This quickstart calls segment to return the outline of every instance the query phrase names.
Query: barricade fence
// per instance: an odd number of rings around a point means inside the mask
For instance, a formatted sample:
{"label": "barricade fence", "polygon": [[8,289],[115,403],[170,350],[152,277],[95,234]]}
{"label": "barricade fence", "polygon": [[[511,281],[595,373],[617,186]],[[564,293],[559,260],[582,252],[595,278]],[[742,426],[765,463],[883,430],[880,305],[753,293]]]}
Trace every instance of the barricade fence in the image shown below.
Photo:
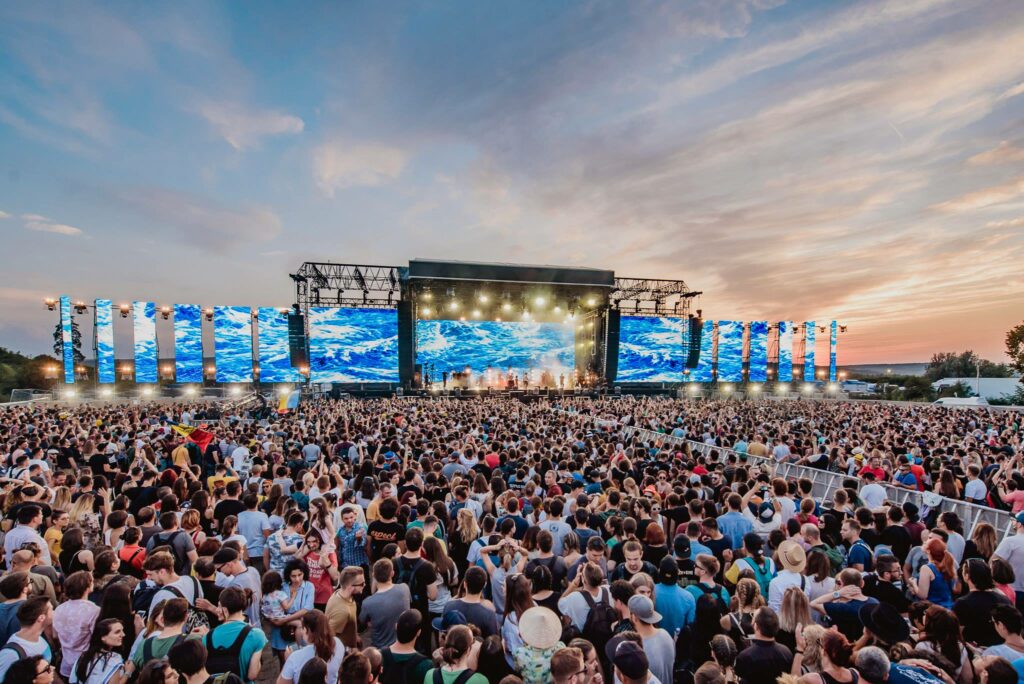
{"label": "barricade fence", "polygon": [[[739,453],[731,449],[634,426],[624,426],[618,420],[601,419],[593,415],[560,409],[552,409],[556,412],[588,420],[598,427],[615,429],[626,438],[634,437],[658,446],[671,445],[679,447],[688,446],[691,453],[707,456],[713,451],[717,451],[722,458],[732,455],[763,467],[771,474],[789,480],[806,478],[812,482],[812,495],[821,501],[828,501],[835,491],[843,487],[843,480],[852,477],[843,473],[802,466],[787,462],[777,463],[774,459]],[[899,487],[886,483],[880,483],[887,491],[887,501],[901,505],[909,500],[918,506],[922,518],[927,517],[932,510],[955,512],[963,522],[966,537],[969,538],[980,523],[989,523],[995,528],[998,542],[1014,533],[1015,527],[1013,516],[1006,511],[936,495],[940,502],[937,506],[928,506],[924,501],[924,492]]]}

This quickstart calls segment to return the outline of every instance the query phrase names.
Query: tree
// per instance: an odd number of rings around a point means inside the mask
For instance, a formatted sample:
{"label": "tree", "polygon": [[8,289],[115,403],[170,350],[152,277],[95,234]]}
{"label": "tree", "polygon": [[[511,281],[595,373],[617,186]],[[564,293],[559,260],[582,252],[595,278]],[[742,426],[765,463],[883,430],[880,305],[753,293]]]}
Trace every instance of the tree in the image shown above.
{"label": "tree", "polygon": [[1011,359],[1011,364],[1016,371],[1024,374],[1024,321],[1007,332],[1006,341],[1007,354]]}
{"label": "tree", "polygon": [[[74,365],[78,365],[84,361],[85,357],[81,350],[82,344],[82,335],[77,321],[72,316],[72,338],[73,360]],[[61,323],[58,322],[53,336],[54,340],[53,350],[58,359],[63,359],[63,335]]]}
{"label": "tree", "polygon": [[908,378],[904,384],[902,395],[903,399],[909,401],[922,399],[928,401],[934,400],[935,396],[935,391],[932,387],[930,381],[925,377],[916,376]]}
{"label": "tree", "polygon": [[972,389],[962,381],[955,382],[956,383],[942,387],[938,392],[938,398],[947,397],[970,397],[975,395]]}
{"label": "tree", "polygon": [[982,377],[1012,377],[1011,369],[1005,364],[996,363],[980,358],[974,351],[969,350],[961,353],[947,352],[934,354],[925,372],[925,377],[934,382],[940,379],[950,377],[974,377],[978,375]]}

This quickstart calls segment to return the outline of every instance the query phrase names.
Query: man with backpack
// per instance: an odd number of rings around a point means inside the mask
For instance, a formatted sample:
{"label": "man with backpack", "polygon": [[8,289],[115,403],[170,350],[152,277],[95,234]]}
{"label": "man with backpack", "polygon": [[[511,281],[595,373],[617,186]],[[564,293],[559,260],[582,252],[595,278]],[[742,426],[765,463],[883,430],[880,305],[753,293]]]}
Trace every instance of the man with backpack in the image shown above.
{"label": "man with backpack", "polygon": [[0,648],[0,682],[6,675],[7,671],[13,663],[39,654],[48,661],[53,661],[53,650],[43,633],[49,629],[53,615],[53,608],[46,597],[36,596],[25,600],[17,609],[17,617],[21,626],[20,630],[12,635],[4,646]]}
{"label": "man with backpack", "polygon": [[207,651],[201,640],[194,640],[190,639],[173,647],[167,655],[170,666],[184,678],[186,684],[242,684],[242,680],[235,674],[230,672],[212,675],[207,671],[206,665],[208,657]]}
{"label": "man with backpack", "polygon": [[[394,584],[404,584],[408,587],[411,598],[410,607],[418,610],[423,615],[429,614],[429,601],[437,597],[437,574],[433,564],[422,558],[420,554],[424,538],[423,530],[418,528],[409,528],[405,535],[405,552],[394,559],[395,571]],[[418,645],[425,650],[429,649],[429,635],[421,635]]]}
{"label": "man with backpack", "polygon": [[416,650],[415,644],[422,631],[423,616],[417,609],[405,610],[399,617],[396,626],[396,642],[381,651],[382,661],[382,669],[379,684],[422,684],[425,676],[432,665],[431,659]]}
{"label": "man with backpack", "polygon": [[155,634],[144,639],[135,652],[131,662],[126,667],[126,671],[129,675],[134,671],[139,671],[148,662],[153,659],[162,658],[174,647],[190,636],[184,629],[189,610],[189,603],[184,598],[173,598],[165,602],[162,614],[162,620],[163,628]]}
{"label": "man with backpack", "polygon": [[207,652],[206,665],[207,672],[215,677],[227,673],[233,673],[249,684],[259,677],[262,663],[262,651],[269,641],[262,630],[248,625],[246,611],[252,599],[249,593],[238,587],[228,587],[221,592],[218,609],[222,623],[203,637],[203,644]]}
{"label": "man with backpack", "polygon": [[696,584],[686,587],[687,591],[691,593],[698,602],[702,596],[707,595],[715,601],[721,614],[725,616],[729,611],[729,593],[727,589],[714,581],[720,568],[718,559],[714,556],[709,554],[699,554],[696,559],[694,569],[695,576],[699,580]]}
{"label": "man with backpack", "polygon": [[608,587],[603,585],[604,576],[599,566],[593,563],[588,563],[559,600],[558,605],[559,612],[570,619],[571,625],[589,640],[601,653],[613,634],[613,625],[621,618],[613,606],[613,601]]}
{"label": "man with backpack", "polygon": [[189,534],[179,528],[179,521],[176,513],[169,511],[160,515],[159,522],[162,532],[154,535],[148,540],[146,547],[148,555],[152,554],[154,549],[163,546],[168,547],[174,559],[174,571],[180,575],[191,575],[192,565],[198,558],[197,550]]}
{"label": "man with backpack", "polygon": [[175,598],[183,598],[189,606],[195,607],[197,599],[203,598],[202,589],[197,580],[191,576],[179,576],[175,569],[175,560],[169,552],[157,552],[147,558],[143,566],[149,577],[160,589],[153,593],[147,612],[153,608],[157,603]]}

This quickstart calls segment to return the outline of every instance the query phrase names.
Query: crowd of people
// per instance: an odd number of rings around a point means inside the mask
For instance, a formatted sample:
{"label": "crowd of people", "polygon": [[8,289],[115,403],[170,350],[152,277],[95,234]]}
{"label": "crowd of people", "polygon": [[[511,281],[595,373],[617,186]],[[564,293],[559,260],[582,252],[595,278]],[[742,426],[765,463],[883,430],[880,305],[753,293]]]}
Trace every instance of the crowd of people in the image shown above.
{"label": "crowd of people", "polygon": [[[603,400],[536,401],[424,398],[307,401],[296,412],[264,419],[222,415],[213,404],[0,406],[0,457],[4,575],[0,576],[0,684],[127,684],[236,684],[273,681],[279,684],[514,684],[800,683],[805,684],[1015,684],[1024,672],[1024,492],[1020,413],[827,401],[701,401],[625,397]],[[1015,517],[1011,535],[982,522],[968,529],[942,497],[1005,509]],[[809,479],[776,477],[773,464],[787,462],[846,474],[844,486],[821,498]],[[935,505],[895,504],[881,482],[937,495]],[[706,444],[700,451],[631,427]]]}

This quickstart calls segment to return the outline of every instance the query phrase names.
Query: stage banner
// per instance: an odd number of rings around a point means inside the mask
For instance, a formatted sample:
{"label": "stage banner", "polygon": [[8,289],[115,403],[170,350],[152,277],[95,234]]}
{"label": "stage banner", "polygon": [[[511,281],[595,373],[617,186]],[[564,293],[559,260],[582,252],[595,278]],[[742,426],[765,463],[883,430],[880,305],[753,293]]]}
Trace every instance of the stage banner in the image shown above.
{"label": "stage banner", "polygon": [[749,345],[748,378],[749,382],[760,383],[766,382],[767,376],[768,357],[767,353],[768,343],[768,321],[750,321],[749,326]]}
{"label": "stage banner", "polygon": [[133,306],[133,318],[135,379],[135,383],[158,383],[157,369],[158,355],[156,329],[156,303],[150,302],[134,301]]}
{"label": "stage banner", "polygon": [[308,321],[309,333],[310,381],[315,383],[399,383],[398,330],[397,310],[391,309],[318,307],[310,307]]}
{"label": "stage banner", "polygon": [[716,326],[714,321],[709,320],[705,320],[701,331],[700,348],[700,356],[698,364],[696,368],[692,369],[688,377],[690,382],[711,382],[714,378],[714,343]]}
{"label": "stage banner", "polygon": [[258,353],[261,381],[270,383],[301,382],[304,378],[291,364],[289,341],[289,320],[288,311],[270,307],[261,307],[257,309],[258,331]]}
{"label": "stage banner", "polygon": [[837,330],[838,326],[836,320],[832,320],[830,324],[830,345],[829,368],[829,382],[836,382],[837,378],[837,367],[836,363],[837,345]]}
{"label": "stage banner", "polygon": [[73,331],[71,305],[71,301],[69,296],[61,296],[59,302],[63,362],[65,383],[72,384],[75,382],[75,375],[73,341]]}
{"label": "stage banner", "polygon": [[247,383],[253,381],[253,349],[251,308],[243,306],[214,306],[214,342],[216,377],[217,383]]}
{"label": "stage banner", "polygon": [[175,369],[176,373],[176,381],[180,383],[203,383],[203,364],[202,309],[200,305],[190,304],[174,304]]}
{"label": "stage banner", "polygon": [[113,317],[113,304],[111,300],[105,299],[95,299],[95,310],[94,329],[97,359],[97,374],[98,382],[102,384],[110,384],[115,382],[115,363]]}
{"label": "stage banner", "polygon": [[815,382],[815,370],[816,368],[815,361],[816,326],[815,321],[806,321],[804,324],[805,341],[804,352],[804,382]]}
{"label": "stage banner", "polygon": [[793,348],[793,321],[780,321],[778,324],[778,382],[791,382],[793,379],[793,360],[792,356]]}
{"label": "stage banner", "polygon": [[622,315],[620,319],[617,382],[665,382],[678,383],[684,380],[683,368],[685,363],[684,342],[688,333],[688,320],[684,318],[665,317],[629,316]]}
{"label": "stage banner", "polygon": [[743,323],[739,321],[720,321],[718,325],[718,371],[717,378],[719,382],[742,382]]}

